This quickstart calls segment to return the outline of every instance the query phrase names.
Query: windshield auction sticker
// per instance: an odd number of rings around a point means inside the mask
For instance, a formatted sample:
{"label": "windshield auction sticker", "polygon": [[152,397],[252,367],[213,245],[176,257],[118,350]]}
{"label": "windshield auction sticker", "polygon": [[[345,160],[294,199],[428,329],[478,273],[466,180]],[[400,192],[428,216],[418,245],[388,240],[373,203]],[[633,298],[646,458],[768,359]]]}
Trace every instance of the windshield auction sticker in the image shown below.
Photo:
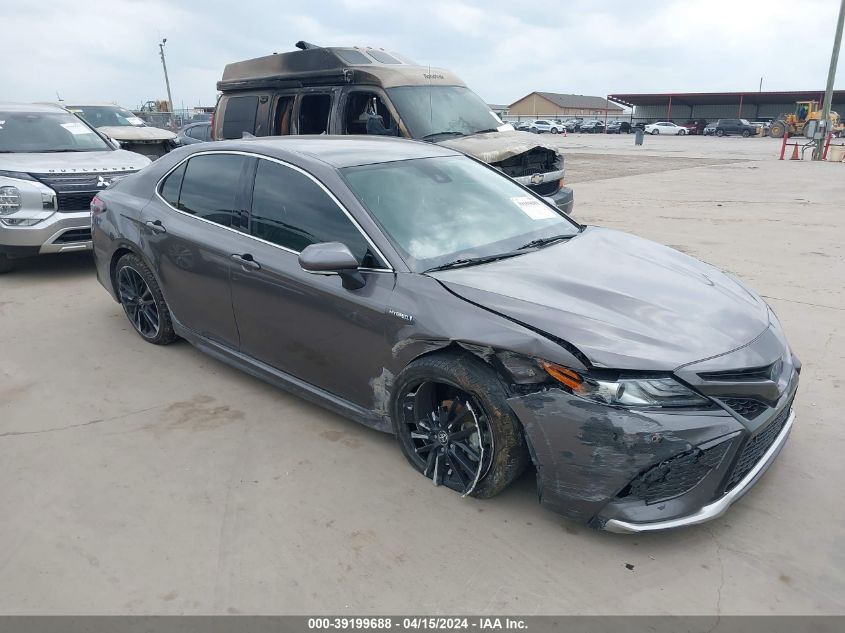
{"label": "windshield auction sticker", "polygon": [[549,219],[556,217],[555,211],[541,202],[531,197],[525,196],[523,197],[510,197],[511,201],[515,204],[527,215],[534,220]]}
{"label": "windshield auction sticker", "polygon": [[73,122],[69,123],[64,123],[60,125],[74,135],[79,135],[93,133],[89,129],[80,123]]}

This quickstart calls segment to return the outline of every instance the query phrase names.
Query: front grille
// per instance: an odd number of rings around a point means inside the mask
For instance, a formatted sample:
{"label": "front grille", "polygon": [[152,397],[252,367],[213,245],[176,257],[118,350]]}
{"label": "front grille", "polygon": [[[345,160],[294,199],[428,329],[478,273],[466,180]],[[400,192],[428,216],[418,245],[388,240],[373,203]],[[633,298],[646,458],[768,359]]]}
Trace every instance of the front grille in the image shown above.
{"label": "front grille", "polygon": [[749,420],[754,419],[770,407],[756,399],[746,398],[721,398],[723,403],[739,415]]}
{"label": "front grille", "polygon": [[782,367],[781,361],[777,361],[767,366],[743,369],[699,373],[698,375],[703,379],[709,381],[732,382],[771,380],[776,379],[779,374]]}
{"label": "front grille", "polygon": [[720,464],[730,444],[729,440],[706,449],[697,448],[662,462],[646,471],[631,482],[618,496],[639,498],[650,504],[681,496],[691,490],[713,469]]}
{"label": "front grille", "polygon": [[725,489],[727,492],[734,487],[750,472],[773,443],[785,425],[791,410],[792,403],[791,399],[779,414],[766,426],[755,435],[747,440],[734,467]]}
{"label": "front grille", "polygon": [[98,191],[87,191],[89,192],[67,193],[58,193],[57,197],[58,201],[58,212],[74,212],[90,210],[91,201]]}
{"label": "front grille", "polygon": [[532,191],[538,195],[543,196],[547,196],[555,194],[560,188],[560,180],[554,180],[553,181],[545,182],[539,185],[533,186],[528,185]]}
{"label": "front grille", "polygon": [[65,244],[69,243],[86,242],[92,240],[92,234],[90,229],[72,229],[63,233],[53,241],[55,243]]}

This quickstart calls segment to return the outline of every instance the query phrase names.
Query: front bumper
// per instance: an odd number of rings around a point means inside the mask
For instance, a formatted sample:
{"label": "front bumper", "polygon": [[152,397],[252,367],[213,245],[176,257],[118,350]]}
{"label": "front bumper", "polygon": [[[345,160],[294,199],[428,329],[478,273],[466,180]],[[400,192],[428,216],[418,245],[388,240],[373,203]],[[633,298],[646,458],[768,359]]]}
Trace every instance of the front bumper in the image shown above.
{"label": "front bumper", "polygon": [[574,197],[573,190],[569,187],[563,186],[556,193],[549,197],[553,200],[556,206],[562,211],[568,215],[571,214],[574,203]]}
{"label": "front bumper", "polygon": [[[523,425],[537,471],[539,497],[542,504],[571,519],[613,532],[638,532],[659,530],[699,523],[719,517],[758,480],[780,452],[791,430],[794,418],[791,407],[799,379],[795,372],[788,388],[771,411],[751,424],[719,407],[704,411],[637,411],[610,407],[588,401],[556,388],[510,398],[509,403]],[[746,447],[770,424],[784,425],[747,473],[740,466]],[[661,479],[650,475],[668,467],[670,475]]]}
{"label": "front bumper", "polygon": [[91,218],[90,211],[64,213],[56,212],[46,219],[33,226],[7,226],[0,224],[0,251],[12,257],[19,257],[42,254],[89,250],[93,247],[90,236]]}

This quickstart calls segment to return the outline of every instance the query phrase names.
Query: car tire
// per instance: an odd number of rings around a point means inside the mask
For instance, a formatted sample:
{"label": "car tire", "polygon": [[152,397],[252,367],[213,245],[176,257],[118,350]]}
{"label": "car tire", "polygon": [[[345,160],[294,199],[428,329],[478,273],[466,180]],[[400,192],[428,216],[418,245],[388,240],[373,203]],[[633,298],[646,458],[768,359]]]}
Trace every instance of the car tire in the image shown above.
{"label": "car tire", "polygon": [[650,134],[653,135],[659,135],[659,133],[660,133],[658,129],[653,129]]}
{"label": "car tire", "polygon": [[550,131],[551,131],[552,134],[558,134],[558,129],[553,127]]}
{"label": "car tire", "polygon": [[745,138],[747,138],[751,136],[751,134],[749,130],[743,130],[742,135]]}
{"label": "car tire", "polygon": [[716,136],[721,137],[725,135],[725,134],[724,130],[720,129],[716,129],[715,134]]}
{"label": "car tire", "polygon": [[178,337],[174,330],[170,313],[160,288],[153,274],[141,258],[134,254],[127,254],[120,258],[115,268],[115,290],[126,315],[136,332],[147,342],[158,345],[166,345],[174,342]]}
{"label": "car tire", "polygon": [[0,253],[0,274],[5,274],[11,272],[14,268],[14,263],[12,259],[8,257],[5,253]]}
{"label": "car tire", "polygon": [[501,492],[523,472],[530,461],[521,425],[508,404],[505,388],[495,371],[480,360],[467,353],[443,351],[413,361],[398,377],[392,391],[392,418],[394,428],[402,453],[415,469],[439,485],[444,485],[467,496],[489,498]]}
{"label": "car tire", "polygon": [[686,130],[682,129],[680,131],[679,129],[678,135],[682,136],[686,134]]}

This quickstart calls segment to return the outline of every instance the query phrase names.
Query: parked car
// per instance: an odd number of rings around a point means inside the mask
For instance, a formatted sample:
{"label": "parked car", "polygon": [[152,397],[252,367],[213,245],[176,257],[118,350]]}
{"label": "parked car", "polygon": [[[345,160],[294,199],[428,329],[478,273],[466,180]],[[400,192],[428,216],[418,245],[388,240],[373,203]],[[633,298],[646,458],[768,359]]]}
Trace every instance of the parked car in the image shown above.
{"label": "parked car", "polygon": [[734,134],[738,134],[744,137],[749,137],[757,134],[758,128],[745,119],[719,119],[715,125],[715,135],[722,136]]}
{"label": "parked car", "polygon": [[564,131],[564,127],[562,123],[551,120],[542,119],[533,121],[529,127],[529,131],[536,134],[547,132],[554,134],[562,133]]}
{"label": "parked car", "polygon": [[67,110],[79,116],[110,138],[116,141],[126,150],[142,154],[154,160],[178,146],[177,135],[168,130],[150,126],[130,111],[124,108],[112,104],[100,105],[77,105],[65,105]]}
{"label": "parked car", "polygon": [[189,124],[180,129],[177,136],[181,145],[186,145],[202,142],[206,142],[212,140],[211,135],[211,125],[209,121]]}
{"label": "parked car", "polygon": [[763,136],[770,136],[770,129],[772,122],[771,120],[761,120],[759,121],[753,121],[749,123],[756,128]]}
{"label": "parked car", "polygon": [[577,521],[615,532],[641,532],[693,524],[719,516],[757,481],[788,438],[800,367],[771,308],[738,278],[675,250],[619,231],[577,224],[551,204],[484,163],[441,146],[380,137],[293,137],[232,141],[182,148],[97,196],[92,204],[95,267],[99,281],[123,308],[133,328],[147,343],[168,344],[180,336],[221,360],[373,428],[394,433],[407,460],[422,475],[465,496],[492,497],[511,484],[534,459],[541,502]]}
{"label": "parked car", "polygon": [[150,163],[149,159],[137,154],[118,149],[85,122],[58,106],[38,104],[18,104],[0,103],[0,274],[11,271],[16,258],[91,249],[91,242],[89,205],[95,193],[107,187],[114,179],[134,172]]}
{"label": "parked car", "polygon": [[519,121],[512,124],[515,130],[520,131],[530,131],[531,121]]}
{"label": "parked car", "polygon": [[663,122],[658,122],[646,125],[644,128],[645,133],[656,135],[660,134],[667,135],[687,135],[687,129],[672,122]]}
{"label": "parked car", "polygon": [[686,130],[688,134],[695,135],[701,135],[703,131],[707,124],[706,120],[702,119],[692,119],[694,120],[689,120],[682,125]]}
{"label": "parked car", "polygon": [[574,119],[571,119],[564,122],[566,128],[568,132],[576,132],[580,131],[580,128],[583,122],[583,118],[578,118]]}
{"label": "parked car", "polygon": [[717,121],[713,121],[713,122],[707,124],[703,130],[703,135],[715,135],[716,129],[716,125]]}
{"label": "parked car", "polygon": [[632,132],[633,130],[630,122],[624,121],[612,121],[607,124],[606,132],[609,134],[620,134],[624,133],[628,134]]}
{"label": "parked car", "polygon": [[360,47],[320,47],[300,40],[296,45],[299,50],[227,64],[217,88],[222,92],[215,111],[212,133],[215,140],[240,138],[246,133],[257,137],[295,134],[306,135],[385,135],[419,140],[446,146],[471,155],[498,168],[539,195],[550,197],[566,213],[573,208],[573,190],[565,185],[565,159],[558,144],[515,129],[501,120],[483,100],[448,70],[415,65],[400,55],[376,48]]}
{"label": "parked car", "polygon": [[579,131],[583,133],[604,133],[604,122],[597,120],[592,120],[581,124]]}

